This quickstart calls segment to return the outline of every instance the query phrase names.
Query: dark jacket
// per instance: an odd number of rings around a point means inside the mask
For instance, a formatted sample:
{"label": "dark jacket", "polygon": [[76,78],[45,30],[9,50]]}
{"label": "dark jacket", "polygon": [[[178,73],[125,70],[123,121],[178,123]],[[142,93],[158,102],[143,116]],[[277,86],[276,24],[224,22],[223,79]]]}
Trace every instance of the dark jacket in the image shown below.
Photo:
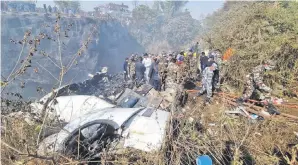
{"label": "dark jacket", "polygon": [[150,81],[151,79],[154,80],[159,80],[158,68],[158,64],[156,62],[152,63],[152,64],[150,68],[149,75]]}
{"label": "dark jacket", "polygon": [[127,72],[128,72],[128,67],[127,69],[128,65],[128,62],[126,60],[123,65],[123,70]]}
{"label": "dark jacket", "polygon": [[161,85],[160,78],[158,72],[159,74],[158,62],[154,62],[154,64],[153,62],[150,68],[149,75],[150,80],[149,82],[153,87],[155,90],[160,91],[161,89]]}
{"label": "dark jacket", "polygon": [[135,66],[136,76],[137,80],[141,80],[144,79],[144,73],[146,69],[144,65],[140,62],[138,62],[140,61],[136,62]]}
{"label": "dark jacket", "polygon": [[201,56],[200,60],[201,66],[201,70],[202,72],[209,63],[208,60],[209,58],[206,56]]}

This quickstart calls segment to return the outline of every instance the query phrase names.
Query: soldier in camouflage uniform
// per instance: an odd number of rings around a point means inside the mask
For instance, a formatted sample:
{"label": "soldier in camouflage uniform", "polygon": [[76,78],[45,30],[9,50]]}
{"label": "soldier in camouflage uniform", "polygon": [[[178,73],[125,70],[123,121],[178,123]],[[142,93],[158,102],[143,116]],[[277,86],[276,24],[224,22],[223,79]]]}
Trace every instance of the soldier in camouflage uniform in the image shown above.
{"label": "soldier in camouflage uniform", "polygon": [[214,56],[214,60],[217,65],[217,69],[214,71],[213,82],[213,90],[221,88],[220,87],[221,71],[222,67],[221,69],[222,63],[222,56],[220,52],[218,51],[220,50],[216,50],[211,54]]}
{"label": "soldier in camouflage uniform", "polygon": [[186,97],[186,92],[183,87],[184,83],[183,85],[184,80],[182,79],[186,76],[184,76],[180,73],[186,73],[181,71],[181,67],[185,66],[184,64],[180,64],[180,66],[176,63],[176,59],[174,58],[172,58],[169,63],[168,67],[167,67],[166,86],[166,90],[164,91],[171,95],[172,99],[174,99],[175,100],[173,106],[174,108],[174,110],[177,106],[182,105],[186,102],[183,102]]}
{"label": "soldier in camouflage uniform", "polygon": [[272,89],[263,83],[263,76],[265,71],[273,69],[275,66],[274,62],[270,60],[267,60],[261,65],[256,66],[252,71],[250,74],[246,75],[245,83],[245,90],[242,96],[238,101],[242,102],[247,100],[251,97],[253,93],[256,89],[262,92],[263,92],[267,93],[265,95],[261,94],[259,99],[262,100],[263,100],[268,97],[270,97],[270,92],[271,94]]}
{"label": "soldier in camouflage uniform", "polygon": [[190,73],[190,66],[191,60],[192,52],[190,49],[188,53],[187,51],[185,58],[184,56],[185,71],[188,77],[189,77]]}
{"label": "soldier in camouflage uniform", "polygon": [[179,69],[177,76],[177,80],[179,84],[183,84],[187,78],[188,74],[187,75],[188,66],[187,64],[183,62],[184,63],[182,63],[178,65]]}
{"label": "soldier in camouflage uniform", "polygon": [[166,56],[160,56],[158,64],[159,72],[160,78],[161,76],[161,89],[165,90],[165,83],[167,68],[167,61],[165,57]]}
{"label": "soldier in camouflage uniform", "polygon": [[130,79],[134,81],[135,79],[135,73],[136,75],[135,66],[135,60],[134,56],[131,56],[131,57],[128,64],[129,72]]}
{"label": "soldier in camouflage uniform", "polygon": [[190,71],[189,75],[191,79],[196,80],[197,78],[197,60],[196,55],[195,57],[192,53],[189,58],[190,58],[190,69],[189,67]]}
{"label": "soldier in camouflage uniform", "polygon": [[174,58],[172,58],[169,63],[168,67],[167,68],[166,79],[166,83],[165,81],[166,88],[176,88],[177,86],[178,81],[179,83],[178,79],[178,76],[179,68],[177,64],[176,63],[176,59]]}
{"label": "soldier in camouflage uniform", "polygon": [[204,94],[207,90],[207,96],[205,101],[209,103],[212,96],[212,83],[214,72],[217,68],[217,64],[215,63],[214,58],[213,56],[210,56],[209,61],[206,66],[207,67],[203,70],[202,79],[202,87],[198,94],[198,96],[200,96]]}

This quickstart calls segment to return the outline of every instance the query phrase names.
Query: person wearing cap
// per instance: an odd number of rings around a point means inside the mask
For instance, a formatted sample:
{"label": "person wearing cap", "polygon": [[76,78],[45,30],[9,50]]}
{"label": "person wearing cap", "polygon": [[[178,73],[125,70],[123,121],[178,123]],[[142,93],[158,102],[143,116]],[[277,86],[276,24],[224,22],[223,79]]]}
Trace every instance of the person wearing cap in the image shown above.
{"label": "person wearing cap", "polygon": [[129,59],[127,58],[126,58],[124,63],[123,66],[124,76],[124,80],[127,81],[128,77],[128,63]]}
{"label": "person wearing cap", "polygon": [[146,68],[145,73],[145,78],[147,83],[149,83],[149,73],[152,62],[151,58],[149,58],[147,53],[146,53],[142,56],[144,56],[144,58],[142,62],[142,63],[145,67]]}
{"label": "person wearing cap", "polygon": [[[264,101],[266,98],[270,97],[270,94],[272,90],[271,88],[264,84],[263,79],[265,71],[271,70],[275,67],[275,63],[271,60],[265,60],[262,64],[257,66],[253,68],[250,74],[246,75],[245,80],[245,89],[242,96],[237,101],[241,103],[248,100],[252,95],[255,90],[260,90],[258,91],[262,92],[259,98],[259,99]],[[266,93],[264,96],[263,93]]]}
{"label": "person wearing cap", "polygon": [[210,103],[212,95],[212,82],[214,73],[215,72],[213,71],[217,69],[217,65],[214,60],[214,56],[210,55],[208,61],[206,62],[206,66],[204,70],[203,69],[202,80],[202,87],[200,91],[199,91],[197,95],[200,96],[207,92],[207,97],[206,95],[205,103]]}

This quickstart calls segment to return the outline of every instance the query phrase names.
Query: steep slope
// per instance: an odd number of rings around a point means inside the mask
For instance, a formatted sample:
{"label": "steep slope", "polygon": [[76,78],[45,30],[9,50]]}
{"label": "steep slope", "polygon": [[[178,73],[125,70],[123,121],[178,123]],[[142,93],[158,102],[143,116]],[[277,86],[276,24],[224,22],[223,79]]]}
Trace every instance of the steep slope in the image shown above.
{"label": "steep slope", "polygon": [[[48,92],[57,82],[61,69],[56,65],[60,66],[59,46],[56,33],[54,33],[54,27],[57,16],[48,16],[33,14],[2,14],[1,31],[1,70],[2,80],[5,80],[13,69],[16,63],[18,62],[16,70],[21,66],[21,62],[28,56],[29,50],[29,45],[26,45],[19,61],[18,58],[23,46],[17,42],[22,40],[27,30],[31,30],[31,39],[42,33],[47,35],[52,39],[42,39],[37,48],[37,52],[33,54],[31,66],[24,74],[20,76],[11,84],[7,86],[6,91],[13,92],[19,92],[25,98],[32,98],[40,97],[36,91],[36,87],[42,87]],[[130,36],[126,28],[122,27],[118,22],[110,20],[104,21],[87,18],[61,18],[60,23],[61,29],[63,29],[60,41],[63,66],[66,66],[77,53],[80,48],[88,38],[88,35],[94,32],[91,37],[91,41],[87,46],[87,51],[85,51],[79,56],[70,70],[64,77],[63,85],[72,82],[78,82],[86,79],[88,74],[98,71],[104,66],[108,66],[110,72],[117,72],[121,70],[124,59],[133,52],[143,52],[143,49],[132,36]],[[25,83],[25,88],[19,88],[21,82]],[[64,29],[69,29],[64,36]]]}

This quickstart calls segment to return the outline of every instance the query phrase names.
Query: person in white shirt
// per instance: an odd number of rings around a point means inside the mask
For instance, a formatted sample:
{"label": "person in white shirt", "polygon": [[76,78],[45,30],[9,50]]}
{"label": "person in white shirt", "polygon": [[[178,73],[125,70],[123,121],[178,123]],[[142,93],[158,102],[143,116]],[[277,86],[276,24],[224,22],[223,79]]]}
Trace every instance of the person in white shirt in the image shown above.
{"label": "person in white shirt", "polygon": [[146,82],[149,83],[149,73],[152,62],[151,58],[149,58],[147,53],[144,54],[144,58],[142,62],[142,63],[145,67],[146,68],[145,73]]}

